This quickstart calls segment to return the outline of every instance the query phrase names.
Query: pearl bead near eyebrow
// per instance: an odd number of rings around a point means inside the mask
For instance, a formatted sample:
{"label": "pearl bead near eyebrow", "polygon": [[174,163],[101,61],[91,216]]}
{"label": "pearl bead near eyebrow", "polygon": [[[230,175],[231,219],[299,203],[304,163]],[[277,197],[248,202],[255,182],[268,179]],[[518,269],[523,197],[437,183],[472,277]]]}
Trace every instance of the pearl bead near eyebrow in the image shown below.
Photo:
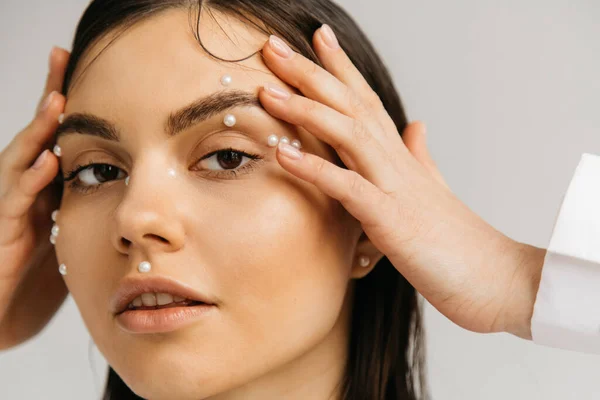
{"label": "pearl bead near eyebrow", "polygon": [[231,84],[232,83],[232,79],[231,75],[227,74],[226,74],[222,76],[221,80],[221,84],[225,86],[227,86]]}
{"label": "pearl bead near eyebrow", "polygon": [[290,144],[298,149],[300,149],[302,146],[300,141],[298,140],[293,140]]}
{"label": "pearl bead near eyebrow", "polygon": [[290,144],[290,141],[288,137],[284,136],[280,139],[280,141],[281,143]]}
{"label": "pearl bead near eyebrow", "polygon": [[61,157],[62,153],[61,147],[57,144],[56,144],[53,149],[53,153],[58,157]]}
{"label": "pearl bead near eyebrow", "polygon": [[268,146],[271,147],[276,147],[279,141],[279,139],[277,135],[273,134],[268,137]]}
{"label": "pearl bead near eyebrow", "polygon": [[225,125],[229,127],[233,127],[236,123],[236,120],[235,116],[231,114],[227,114],[224,118],[224,120],[223,121]]}

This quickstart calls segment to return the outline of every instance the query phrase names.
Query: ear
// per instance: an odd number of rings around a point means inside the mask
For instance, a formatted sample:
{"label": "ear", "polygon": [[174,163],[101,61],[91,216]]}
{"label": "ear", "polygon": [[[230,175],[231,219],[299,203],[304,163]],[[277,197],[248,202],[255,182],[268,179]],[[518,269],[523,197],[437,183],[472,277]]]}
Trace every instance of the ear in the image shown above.
{"label": "ear", "polygon": [[[351,278],[356,279],[360,279],[364,277],[372,271],[374,267],[384,256],[372,243],[371,241],[363,231],[356,246],[356,250],[353,259],[353,263],[351,269]],[[361,266],[361,259],[364,257],[368,258],[369,262],[366,266]]]}

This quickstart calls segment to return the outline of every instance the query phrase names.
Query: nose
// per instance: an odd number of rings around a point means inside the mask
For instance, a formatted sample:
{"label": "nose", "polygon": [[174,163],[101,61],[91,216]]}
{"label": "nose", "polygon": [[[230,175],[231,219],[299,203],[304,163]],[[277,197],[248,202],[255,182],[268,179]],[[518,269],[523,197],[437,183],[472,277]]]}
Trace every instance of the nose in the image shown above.
{"label": "nose", "polygon": [[133,248],[137,248],[146,255],[158,252],[175,252],[183,247],[185,239],[183,217],[177,207],[176,189],[171,185],[178,184],[164,171],[164,177],[151,173],[139,174],[131,177],[127,187],[123,180],[124,192],[123,199],[115,211],[114,215],[116,228],[112,236],[113,245],[120,253],[129,254]]}

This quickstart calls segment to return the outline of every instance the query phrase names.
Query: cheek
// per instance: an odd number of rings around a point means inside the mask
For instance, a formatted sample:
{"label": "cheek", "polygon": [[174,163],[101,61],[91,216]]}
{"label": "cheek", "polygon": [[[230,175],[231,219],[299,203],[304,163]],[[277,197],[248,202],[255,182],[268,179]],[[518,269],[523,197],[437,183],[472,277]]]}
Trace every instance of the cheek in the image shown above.
{"label": "cheek", "polygon": [[257,192],[264,193],[247,196],[244,207],[233,207],[227,220],[233,222],[228,240],[220,240],[213,245],[228,243],[226,247],[222,247],[214,273],[219,283],[224,305],[223,310],[230,332],[237,336],[231,341],[245,347],[242,351],[251,351],[255,355],[258,349],[274,351],[275,343],[281,343],[280,354],[285,354],[310,344],[325,335],[334,325],[340,312],[349,280],[351,256],[351,239],[345,227],[347,219],[340,204],[312,188],[290,186],[285,190]]}
{"label": "cheek", "polygon": [[[60,211],[58,223],[61,228],[56,245],[57,258],[59,262],[66,264],[68,273],[65,277],[65,281],[86,326],[94,340],[100,346],[108,337],[107,325],[111,322],[112,318],[110,314],[108,301],[114,288],[112,284],[120,279],[122,274],[121,265],[115,255],[115,250],[110,244],[108,227],[106,223],[108,216],[102,215],[103,208],[95,206],[91,206],[79,208],[74,206],[62,206]],[[80,221],[87,221],[83,225]]]}

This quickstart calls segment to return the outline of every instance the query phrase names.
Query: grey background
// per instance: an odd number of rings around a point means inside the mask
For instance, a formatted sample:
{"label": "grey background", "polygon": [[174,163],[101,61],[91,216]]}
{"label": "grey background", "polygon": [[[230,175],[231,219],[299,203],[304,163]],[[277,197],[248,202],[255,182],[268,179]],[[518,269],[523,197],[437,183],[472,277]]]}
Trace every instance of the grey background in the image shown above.
{"label": "grey background", "polygon": [[[544,0],[488,2],[478,0],[446,1],[380,1],[342,0],[341,4],[355,17],[375,44],[392,73],[411,120],[424,120],[428,125],[430,150],[453,191],[471,208],[498,229],[515,239],[539,246],[547,246],[560,202],[583,151],[600,155],[600,23],[600,3],[593,0],[564,1]],[[600,399],[600,357],[538,346],[506,334],[481,335],[462,330],[427,305],[426,320],[430,388],[435,399]],[[48,53],[53,43],[68,49],[78,20],[88,0],[41,1],[0,0],[0,127],[0,149],[32,118],[46,76]],[[0,353],[0,399],[97,399],[104,384],[106,364],[94,346],[88,355],[89,336],[70,296],[56,316],[40,335],[15,349]]]}

